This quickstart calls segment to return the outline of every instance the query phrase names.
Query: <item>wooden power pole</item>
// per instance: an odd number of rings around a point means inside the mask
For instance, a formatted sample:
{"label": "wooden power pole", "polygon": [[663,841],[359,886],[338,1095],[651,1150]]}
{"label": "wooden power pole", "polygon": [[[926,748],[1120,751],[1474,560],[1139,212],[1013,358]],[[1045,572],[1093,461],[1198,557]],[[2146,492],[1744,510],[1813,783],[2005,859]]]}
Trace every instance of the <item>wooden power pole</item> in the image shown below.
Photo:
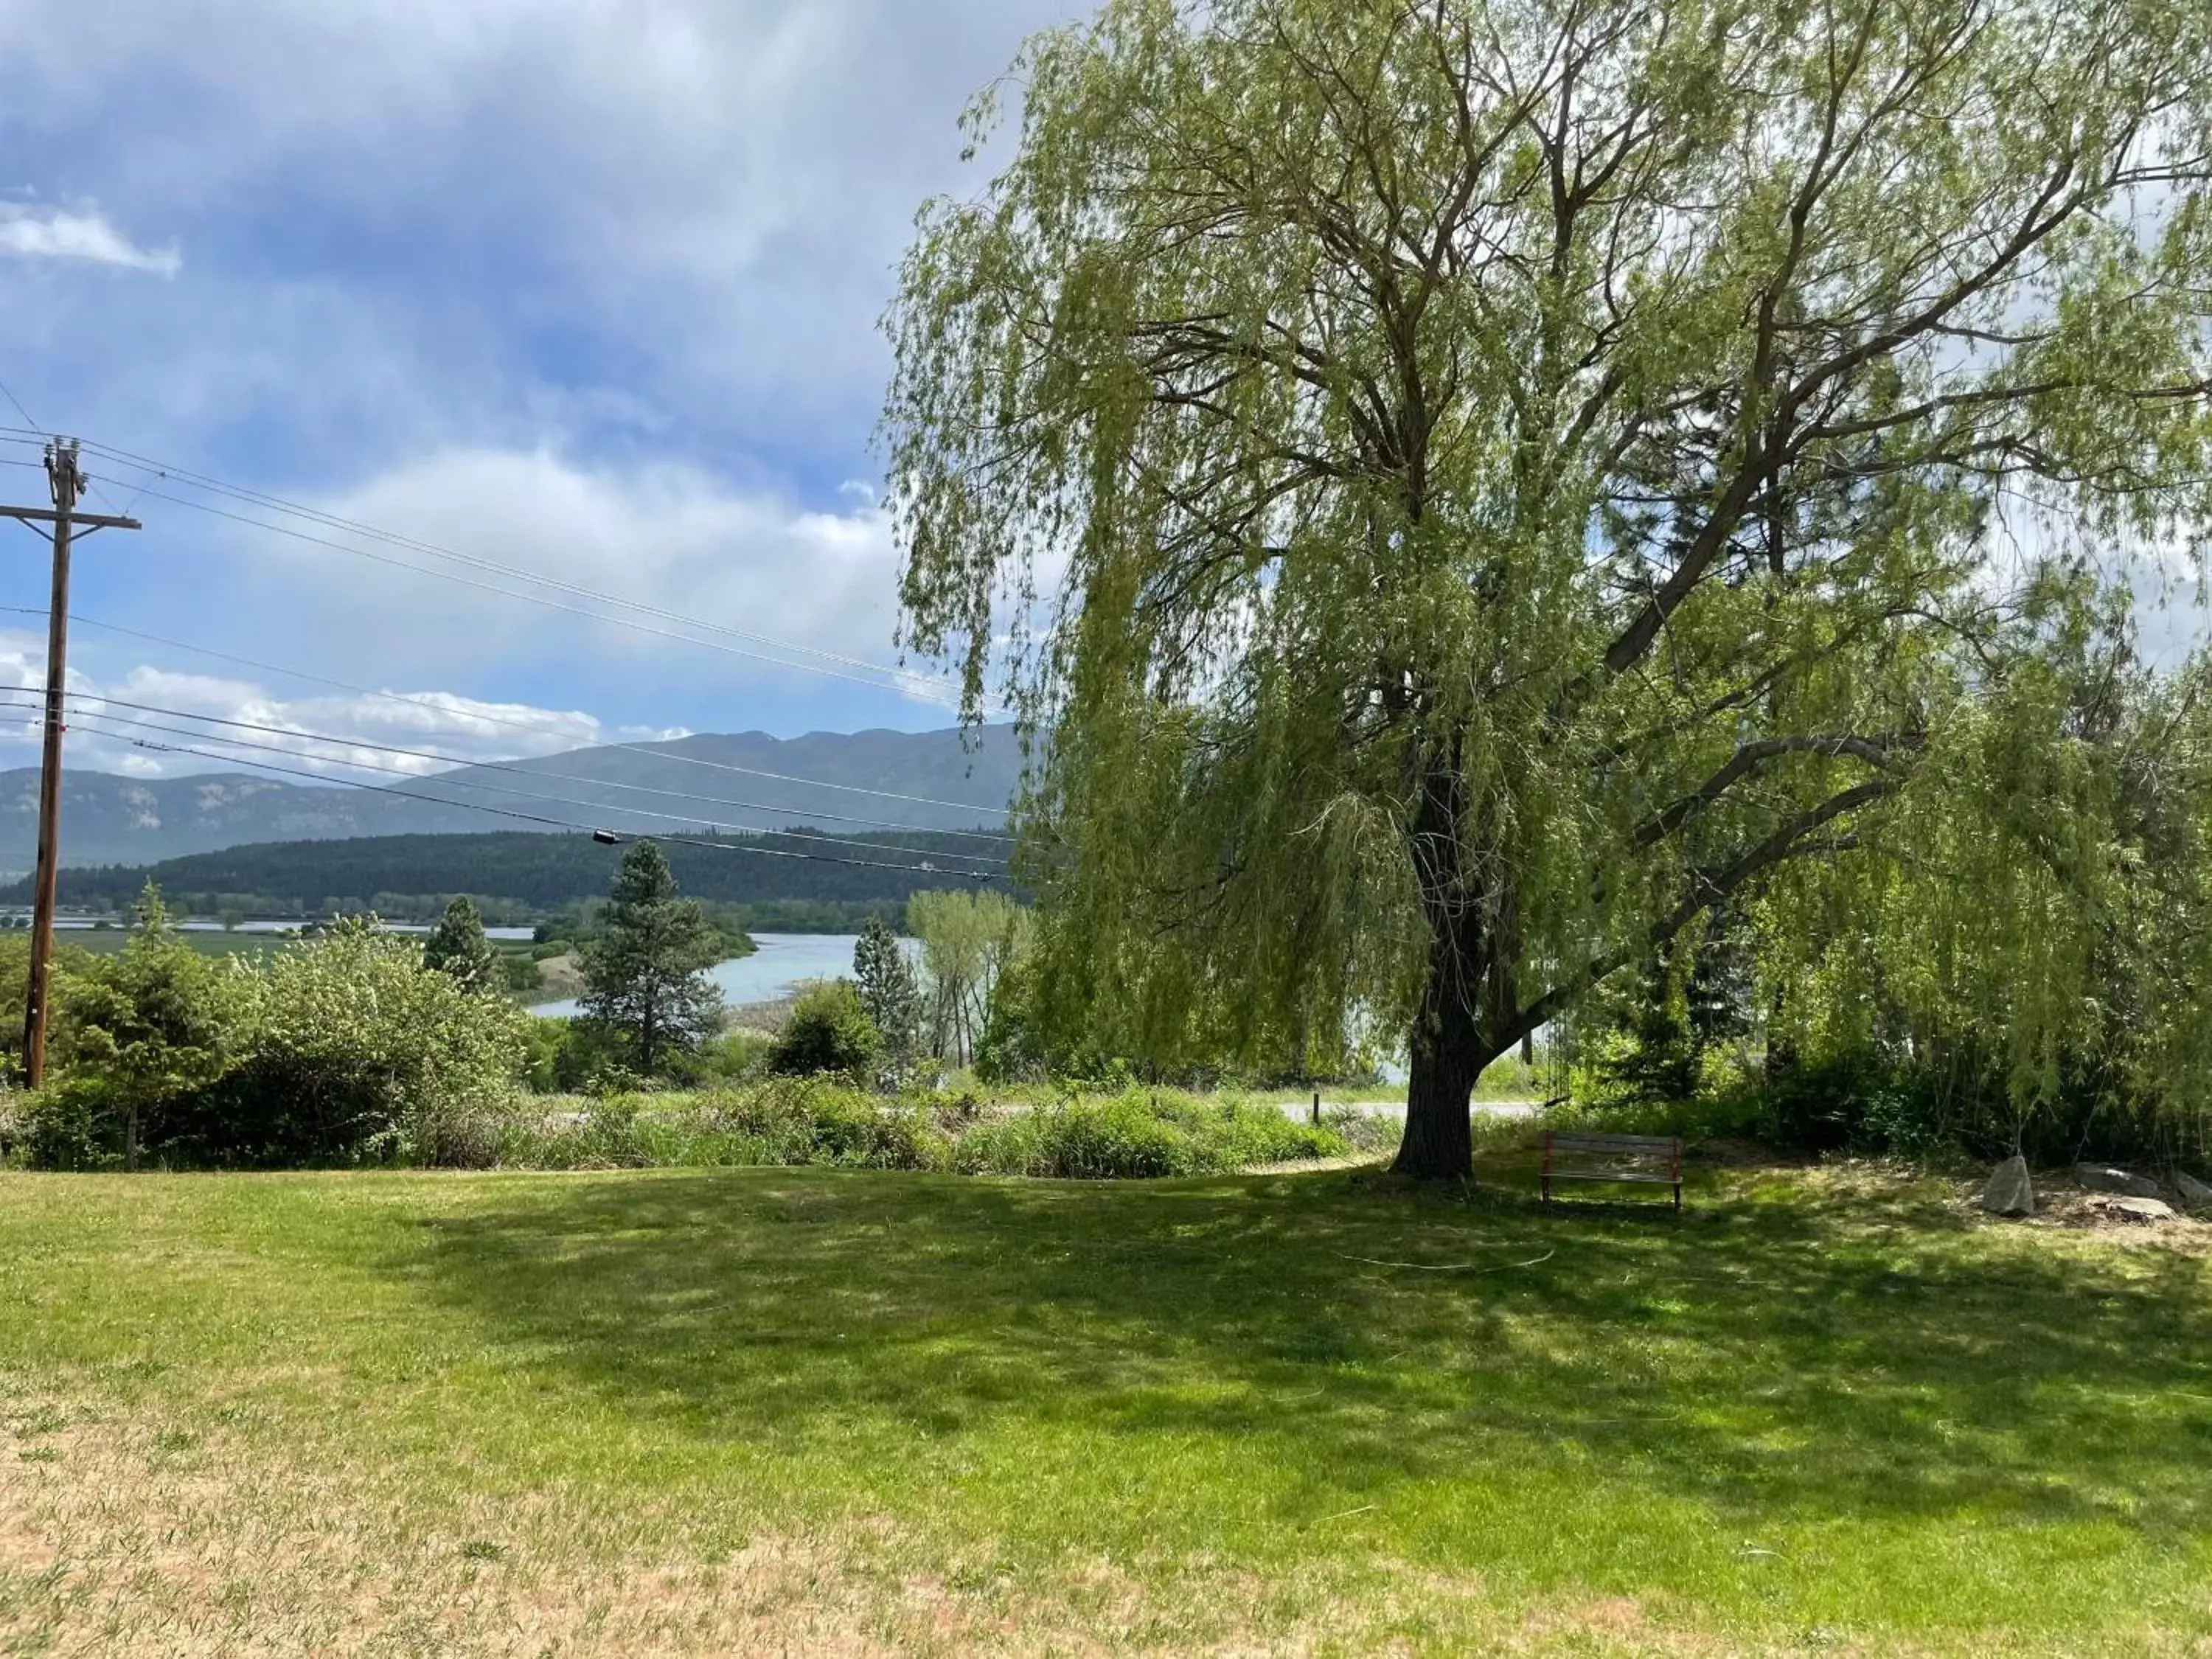
{"label": "wooden power pole", "polygon": [[72,538],[103,528],[138,529],[138,522],[122,515],[78,514],[75,507],[88,481],[79,468],[77,442],[56,437],[47,444],[46,459],[53,503],[52,508],[0,507],[0,516],[11,517],[34,528],[45,525],[52,555],[34,915],[26,1002],[24,1071],[26,1087],[38,1088],[43,1080],[48,998],[47,988],[57,890],[70,567]]}

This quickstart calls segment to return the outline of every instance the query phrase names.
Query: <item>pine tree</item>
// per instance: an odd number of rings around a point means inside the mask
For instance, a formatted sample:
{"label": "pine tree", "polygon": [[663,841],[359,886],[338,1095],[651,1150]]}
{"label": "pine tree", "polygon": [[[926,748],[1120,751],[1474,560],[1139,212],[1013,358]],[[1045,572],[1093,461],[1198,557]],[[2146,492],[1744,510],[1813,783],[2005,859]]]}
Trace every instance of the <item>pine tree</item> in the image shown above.
{"label": "pine tree", "polygon": [[611,889],[604,936],[583,951],[580,966],[586,988],[582,1002],[585,1012],[628,1046],[637,1072],[650,1078],[661,1071],[672,1053],[689,1053],[720,1028],[722,997],[706,973],[721,954],[721,940],[696,902],[680,899],[668,863],[656,842],[639,841],[626,853]]}
{"label": "pine tree", "polygon": [[471,990],[490,991],[502,988],[505,977],[496,953],[487,937],[476,904],[467,896],[457,896],[447,904],[441,921],[426,942],[423,956],[424,966],[444,973]]}
{"label": "pine tree", "polygon": [[856,945],[854,962],[860,1002],[882,1039],[883,1059],[895,1083],[903,1077],[919,1042],[922,995],[913,968],[897,939],[879,918],[870,917]]}

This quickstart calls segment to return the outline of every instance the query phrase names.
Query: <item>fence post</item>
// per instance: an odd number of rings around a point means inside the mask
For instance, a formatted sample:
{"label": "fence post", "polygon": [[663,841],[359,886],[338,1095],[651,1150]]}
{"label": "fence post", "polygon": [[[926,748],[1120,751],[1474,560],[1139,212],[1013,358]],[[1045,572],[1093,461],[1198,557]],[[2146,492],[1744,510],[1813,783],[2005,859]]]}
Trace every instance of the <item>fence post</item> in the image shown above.
{"label": "fence post", "polygon": [[1313,1095],[1311,1115],[1311,1123],[1318,1127],[1321,1120],[1321,1094],[1317,1089]]}

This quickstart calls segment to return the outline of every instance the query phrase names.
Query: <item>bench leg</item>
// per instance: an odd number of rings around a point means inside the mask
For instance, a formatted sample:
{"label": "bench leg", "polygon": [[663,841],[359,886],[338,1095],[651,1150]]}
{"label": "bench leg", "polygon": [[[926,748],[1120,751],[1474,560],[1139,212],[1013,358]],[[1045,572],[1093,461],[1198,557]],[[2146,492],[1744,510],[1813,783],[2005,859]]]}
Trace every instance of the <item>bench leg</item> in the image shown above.
{"label": "bench leg", "polygon": [[1548,1205],[1553,1199],[1551,1180],[1549,1173],[1544,1173],[1540,1178],[1541,1203]]}
{"label": "bench leg", "polygon": [[1681,1212],[1683,1206],[1681,1185],[1679,1180],[1674,1184],[1673,1194],[1674,1208],[1678,1214]]}

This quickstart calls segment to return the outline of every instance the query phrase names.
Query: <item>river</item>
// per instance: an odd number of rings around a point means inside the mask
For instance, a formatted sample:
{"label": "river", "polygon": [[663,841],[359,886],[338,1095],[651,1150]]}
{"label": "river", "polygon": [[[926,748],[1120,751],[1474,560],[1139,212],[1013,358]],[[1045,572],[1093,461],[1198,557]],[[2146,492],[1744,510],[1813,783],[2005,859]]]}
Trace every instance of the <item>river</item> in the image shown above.
{"label": "river", "polygon": [[[713,981],[722,989],[726,1001],[733,1006],[775,1000],[800,981],[852,975],[856,935],[757,933],[751,935],[758,949],[751,955],[724,961],[709,971]],[[534,1006],[532,1013],[550,1018],[571,1018],[580,1011],[574,1000]]]}

